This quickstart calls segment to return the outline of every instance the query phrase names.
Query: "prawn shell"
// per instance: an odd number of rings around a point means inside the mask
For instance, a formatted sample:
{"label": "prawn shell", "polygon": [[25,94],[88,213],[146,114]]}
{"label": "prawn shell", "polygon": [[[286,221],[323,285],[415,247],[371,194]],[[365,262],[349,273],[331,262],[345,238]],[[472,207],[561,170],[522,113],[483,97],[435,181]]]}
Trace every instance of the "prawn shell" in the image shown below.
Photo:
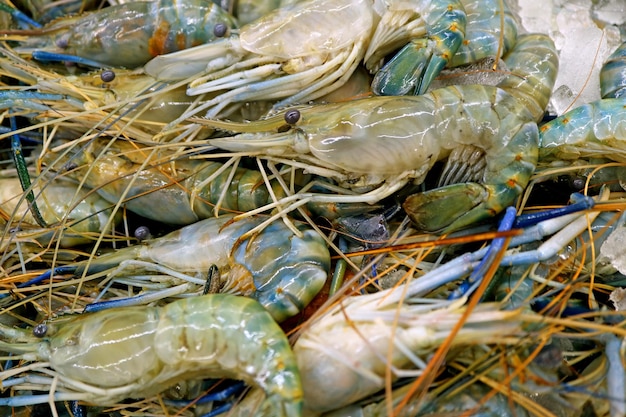
{"label": "prawn shell", "polygon": [[65,377],[80,381],[95,381],[95,385],[104,388],[126,385],[135,382],[138,374],[144,374],[150,372],[159,372],[161,368],[153,369],[157,356],[153,348],[158,316],[156,309],[151,306],[141,309],[128,307],[109,312],[105,311],[88,315],[73,316],[71,320],[49,325],[49,347],[44,357],[48,358],[53,369],[62,369]]}
{"label": "prawn shell", "polygon": [[626,162],[626,156],[624,152],[624,142],[626,138],[626,99],[604,99],[589,103],[572,110],[540,127],[540,158],[576,159],[581,157],[610,155],[610,158],[617,161]]}
{"label": "prawn shell", "polygon": [[[368,38],[373,26],[373,13],[370,0],[309,0],[298,4],[277,9],[259,20],[243,27],[239,37],[241,45],[246,50],[257,54],[285,59],[320,54],[319,45],[329,52],[349,47],[354,43],[354,39]],[[334,30],[345,26],[343,31]]]}
{"label": "prawn shell", "polygon": [[213,28],[215,24],[222,23],[230,27],[235,27],[234,19],[218,6],[210,3],[173,1],[134,2],[111,7],[65,22],[54,22],[62,32],[53,41],[57,51],[87,58],[111,66],[133,68],[143,65],[155,56],[185,49],[214,40]]}

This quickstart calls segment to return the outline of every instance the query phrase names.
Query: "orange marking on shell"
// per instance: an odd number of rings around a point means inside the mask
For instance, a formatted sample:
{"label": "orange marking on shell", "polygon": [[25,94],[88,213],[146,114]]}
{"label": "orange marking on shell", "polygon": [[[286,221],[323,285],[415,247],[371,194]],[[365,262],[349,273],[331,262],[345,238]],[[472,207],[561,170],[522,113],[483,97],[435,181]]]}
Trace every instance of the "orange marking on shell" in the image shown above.
{"label": "orange marking on shell", "polygon": [[179,34],[176,34],[176,44],[178,49],[181,50],[182,50],[186,48],[186,38],[185,34],[181,33],[177,33]]}
{"label": "orange marking on shell", "polygon": [[164,21],[161,21],[151,37],[148,42],[148,51],[150,55],[154,57],[160,55],[167,53],[165,46],[170,27],[168,23]]}

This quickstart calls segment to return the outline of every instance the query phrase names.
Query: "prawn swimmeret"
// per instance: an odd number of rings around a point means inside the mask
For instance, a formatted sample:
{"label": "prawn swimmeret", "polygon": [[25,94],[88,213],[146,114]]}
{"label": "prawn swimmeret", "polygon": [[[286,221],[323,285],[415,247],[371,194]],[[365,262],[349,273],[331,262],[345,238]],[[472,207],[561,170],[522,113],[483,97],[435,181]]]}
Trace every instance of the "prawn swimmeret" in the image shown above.
{"label": "prawn swimmeret", "polygon": [[160,393],[180,381],[201,378],[230,378],[239,379],[263,391],[266,396],[253,415],[297,417],[302,413],[302,390],[298,369],[286,336],[267,311],[254,300],[233,295],[214,294],[178,300],[163,307],[132,307],[112,309],[52,320],[29,331],[0,324],[0,350],[19,354],[14,357],[34,362],[30,365],[0,372],[2,386],[20,390],[20,384],[41,391],[54,390],[49,394],[0,398],[0,406],[19,406],[48,402],[51,394],[55,401],[77,400],[100,405],[112,405],[128,398],[146,398]]}
{"label": "prawn swimmeret", "polygon": [[[442,175],[441,188],[410,197],[403,206],[421,230],[436,231],[458,229],[498,213],[517,198],[527,184],[537,162],[538,134],[537,122],[543,115],[555,80],[558,63],[553,42],[546,35],[527,35],[519,38],[513,51],[504,60],[510,71],[497,86],[467,85],[444,87],[421,96],[409,97],[374,97],[343,103],[291,108],[279,115],[261,121],[243,124],[217,120],[194,119],[205,126],[241,134],[235,136],[208,140],[211,145],[234,152],[265,152],[267,159],[288,163],[295,161],[309,172],[332,178],[342,186],[362,193],[330,194],[301,193],[282,200],[280,204],[288,210],[310,201],[374,203],[400,189],[410,181],[420,183],[436,161],[448,158],[448,164]],[[475,164],[476,160],[483,161],[485,165]]]}

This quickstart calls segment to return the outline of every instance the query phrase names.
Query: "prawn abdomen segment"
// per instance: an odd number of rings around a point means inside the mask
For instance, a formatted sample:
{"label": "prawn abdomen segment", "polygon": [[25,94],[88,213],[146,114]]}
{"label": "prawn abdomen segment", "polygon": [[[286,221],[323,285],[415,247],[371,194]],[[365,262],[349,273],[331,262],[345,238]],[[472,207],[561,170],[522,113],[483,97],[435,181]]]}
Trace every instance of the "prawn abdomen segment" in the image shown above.
{"label": "prawn abdomen segment", "polygon": [[[292,403],[299,407],[302,401],[302,390],[296,362],[286,337],[269,313],[256,301],[244,297],[222,294],[214,294],[209,296],[189,298],[182,302],[172,303],[164,308],[155,337],[155,348],[159,358],[171,373],[162,372],[159,378],[173,382],[181,376],[195,375],[209,377],[223,377],[239,379],[262,388],[273,401],[277,395],[286,403]],[[160,385],[167,385],[165,381]]]}
{"label": "prawn abdomen segment", "polygon": [[626,161],[623,144],[626,139],[626,100],[622,99],[604,99],[583,105],[541,126],[541,145],[540,152],[543,158],[575,159],[583,157],[607,155],[607,148],[611,148],[611,159],[622,161]]}
{"label": "prawn abdomen segment", "polygon": [[[491,109],[478,109],[483,117],[467,117],[464,129],[456,129],[457,133],[464,130],[472,131],[470,143],[461,138],[457,139],[460,143],[478,146],[484,150],[485,167],[481,183],[455,184],[408,197],[403,206],[410,218],[420,229],[435,232],[456,230],[493,216],[515,200],[527,185],[537,163],[539,135],[538,129],[530,112],[509,94],[498,88],[481,87],[485,92],[492,91]],[[462,106],[469,112],[476,111],[470,106]],[[479,120],[480,123],[472,125],[471,120]],[[488,103],[484,99],[477,103]],[[460,121],[464,117],[456,116]]]}

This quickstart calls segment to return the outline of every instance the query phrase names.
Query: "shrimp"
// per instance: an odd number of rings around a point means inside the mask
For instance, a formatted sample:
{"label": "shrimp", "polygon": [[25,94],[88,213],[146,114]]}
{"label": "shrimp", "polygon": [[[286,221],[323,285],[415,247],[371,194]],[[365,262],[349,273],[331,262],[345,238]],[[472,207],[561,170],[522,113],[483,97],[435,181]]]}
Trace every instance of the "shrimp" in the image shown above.
{"label": "shrimp", "polygon": [[[101,138],[85,147],[73,146],[68,154],[48,152],[41,157],[43,164],[59,174],[82,182],[86,187],[95,189],[101,196],[113,204],[117,204],[122,199],[127,209],[146,218],[173,225],[186,225],[222,213],[245,212],[273,202],[271,196],[259,171],[216,162],[177,156],[175,153],[132,144],[126,141],[118,140],[111,144]],[[274,182],[269,187],[282,196],[279,186]]]}
{"label": "shrimp", "polygon": [[[112,405],[128,398],[143,398],[157,395],[180,380],[202,378],[235,378],[259,388],[266,394],[264,400],[254,415],[264,415],[296,417],[301,415],[302,392],[298,369],[286,336],[268,313],[255,300],[221,293],[179,300],[162,307],[137,307],[119,308],[53,320],[39,327],[35,335],[27,330],[0,325],[0,350],[16,353],[33,364],[0,372],[0,379],[5,387],[10,386],[13,375],[22,375],[28,390],[49,390],[54,401],[79,400],[98,405]],[[0,405],[19,406],[48,402],[49,395],[16,396],[0,399]],[[12,390],[21,390],[19,383]]]}
{"label": "shrimp", "polygon": [[[0,97],[3,101],[0,107],[16,111],[26,111],[33,124],[21,131],[37,129],[43,124],[53,124],[62,132],[74,136],[105,126],[112,135],[122,133],[138,140],[151,141],[154,134],[160,132],[166,124],[182,114],[195,101],[186,95],[184,86],[168,85],[140,72],[122,69],[114,69],[100,70],[82,74],[62,76],[32,62],[18,61],[11,59],[0,59],[0,73],[30,87],[27,89],[0,91]],[[0,48],[3,53],[12,54],[7,49]]]}
{"label": "shrimp", "polygon": [[540,126],[540,159],[547,162],[555,159],[566,160],[594,157],[601,157],[620,162],[626,162],[626,113],[624,109],[626,102],[623,94],[626,83],[624,76],[626,72],[626,61],[624,57],[626,46],[625,42],[611,55],[601,70],[602,99],[580,106]]}
{"label": "shrimp", "polygon": [[[463,312],[465,300],[440,300],[437,293],[429,299],[416,298],[436,290],[469,272],[477,273],[477,259],[485,259],[489,249],[485,248],[475,252],[464,254],[403,285],[373,294],[345,297],[331,306],[305,326],[294,346],[303,384],[305,409],[320,413],[354,403],[386,387],[385,383],[392,382],[401,377],[420,376],[426,367],[427,358],[439,345]],[[509,345],[502,350],[508,352],[536,343],[544,329],[535,325],[531,334],[527,333],[528,327],[525,323],[545,323],[546,317],[527,311],[529,300],[512,309],[504,303],[481,302],[469,315],[468,320],[451,341],[452,345],[450,352],[467,352],[469,345],[500,344]],[[522,265],[529,266],[550,258],[587,228],[587,214],[593,218],[596,213],[571,213],[563,216],[542,221],[511,240],[511,247],[535,241],[549,234],[555,234],[536,250],[521,253],[514,248],[500,260],[499,266]],[[459,358],[458,354],[447,359],[451,362]],[[500,375],[494,380],[502,380],[506,375]],[[511,206],[507,214],[516,212]],[[474,368],[472,372],[481,375],[480,371]],[[547,378],[556,383],[559,378]]]}
{"label": "shrimp", "polygon": [[[416,302],[399,306],[400,312],[383,301],[384,293],[349,298],[334,308],[304,331],[294,345],[294,351],[303,383],[305,409],[318,413],[328,411],[351,404],[384,388],[385,372],[390,365],[394,381],[399,375],[419,375],[421,368],[425,367],[425,358],[436,349],[445,338],[460,316],[463,308],[449,301]],[[517,339],[522,333],[520,320],[516,318],[521,312],[501,311],[489,307],[486,303],[472,312],[465,327],[456,336],[453,342],[455,346]],[[417,369],[407,371],[413,364]],[[377,302],[386,305],[378,307]],[[390,358],[391,363],[387,363],[386,358]],[[398,319],[397,327],[393,322]]]}
{"label": "shrimp", "polygon": [[[306,102],[327,94],[344,83],[363,58],[373,31],[379,19],[377,8],[368,0],[306,0],[290,6],[277,9],[260,19],[241,28],[238,34],[206,45],[158,57],[146,64],[146,72],[161,80],[181,79],[198,74],[202,75],[190,83],[187,93],[191,95],[227,90],[180,118],[181,120],[208,108],[207,117],[215,117],[231,103],[259,100],[281,99],[273,105],[275,109],[296,103]],[[391,17],[398,15],[412,24],[411,35],[431,37],[438,41],[433,49],[439,57],[454,51],[460,44],[465,24],[464,11],[458,0],[416,0],[403,8],[404,2],[394,0],[385,13]],[[438,58],[431,58],[430,53],[425,53],[422,59],[429,75],[438,72]],[[454,13],[446,13],[450,9],[454,9]]]}
{"label": "shrimp", "polygon": [[132,277],[138,275],[162,274],[184,280],[198,287],[205,285],[207,273],[213,265],[217,266],[221,276],[217,286],[221,292],[240,294],[255,298],[271,313],[275,320],[282,321],[300,312],[324,286],[330,266],[330,254],[325,242],[315,230],[300,228],[301,237],[297,236],[283,222],[276,222],[254,238],[240,243],[240,237],[246,232],[258,225],[264,219],[252,218],[231,224],[232,215],[224,215],[217,218],[206,219],[182,228],[162,237],[144,241],[140,244],[121,249],[83,262],[66,265],[35,278],[36,283],[58,273],[70,273],[76,276],[87,275],[107,271],[110,277]]}
{"label": "shrimp", "polygon": [[[437,72],[424,68],[421,57],[427,48],[419,48],[419,40],[409,43],[377,72],[372,83],[372,91],[378,95],[391,95],[422,94],[426,91],[433,79],[443,67],[451,68],[476,62],[488,57],[499,57],[512,49],[517,37],[517,25],[508,7],[498,0],[461,0],[466,16],[466,27],[464,36],[457,35],[455,42],[462,41],[456,48],[451,48],[440,55],[437,52]],[[371,70],[376,70],[379,62],[389,51],[393,44],[387,46],[382,44],[384,29],[392,23],[384,24],[385,16],[383,16],[383,22],[379,25],[364,59],[367,67]],[[400,39],[391,36],[386,42],[406,43],[411,39],[408,32]],[[459,13],[455,7],[449,14]],[[450,21],[457,23],[455,19],[449,18]],[[439,23],[444,25],[445,19]]]}
{"label": "shrimp", "polygon": [[[145,218],[173,225],[187,225],[203,219],[227,213],[243,213],[263,207],[285,196],[285,192],[278,180],[265,178],[262,171],[239,166],[240,157],[234,156],[225,163],[204,159],[195,159],[156,147],[145,147],[120,140],[109,143],[101,138],[84,147],[72,146],[66,153],[61,147],[59,152],[46,152],[41,158],[42,163],[55,174],[70,178],[93,190],[112,204],[124,204],[125,208]],[[367,204],[335,205],[311,204],[305,208],[318,215],[322,215],[332,220],[338,216],[364,213],[378,207]],[[301,182],[306,182],[309,176],[301,176]]]}
{"label": "shrimp", "polygon": [[[6,220],[11,220],[7,226],[25,229],[12,234],[18,238],[30,237],[42,245],[46,245],[59,238],[61,247],[69,247],[88,242],[92,240],[95,233],[99,233],[108,222],[112,211],[111,204],[98,195],[86,189],[79,189],[75,184],[61,181],[47,184],[43,189],[37,184],[34,188],[38,206],[43,217],[48,225],[60,225],[60,230],[56,226],[41,230],[32,228],[36,223],[25,201],[20,198],[23,194],[21,184],[17,178],[2,178],[0,182],[0,209],[6,216]],[[1,239],[0,250],[12,242],[12,238]],[[112,227],[121,220],[121,214],[117,213],[112,222]],[[93,234],[91,239],[88,234]]]}
{"label": "shrimp", "polygon": [[1,31],[9,40],[14,38],[22,43],[20,47],[16,49],[19,53],[46,60],[46,55],[41,56],[40,52],[50,52],[65,55],[51,59],[62,60],[70,60],[67,55],[83,58],[77,62],[102,67],[118,67],[135,68],[143,65],[156,56],[202,44],[212,40],[224,30],[235,27],[234,19],[220,7],[210,2],[195,1],[158,0],[160,1],[138,1],[110,7],[76,17],[67,18],[54,21],[40,30],[24,31]]}
{"label": "shrimp", "polygon": [[[493,215],[512,202],[526,186],[537,161],[538,132],[536,122],[542,117],[556,76],[557,56],[552,42],[546,35],[527,35],[519,39],[513,52],[505,59],[512,72],[496,87],[476,85],[453,86],[435,90],[422,96],[374,97],[343,103],[291,108],[282,114],[258,122],[242,124],[216,120],[198,119],[193,120],[209,127],[242,134],[207,140],[210,144],[226,150],[250,152],[261,151],[282,162],[297,161],[309,172],[334,179],[341,185],[360,194],[337,195],[306,193],[290,196],[280,203],[317,201],[374,203],[390,195],[410,181],[420,183],[434,163],[449,156],[458,165],[448,169],[447,177],[455,177],[450,171],[461,169],[460,178],[478,178],[484,185],[473,183],[451,185],[411,199],[404,207],[421,230],[434,231],[458,229]],[[483,155],[487,168],[474,176],[465,154],[472,155],[478,149],[477,155]]]}

